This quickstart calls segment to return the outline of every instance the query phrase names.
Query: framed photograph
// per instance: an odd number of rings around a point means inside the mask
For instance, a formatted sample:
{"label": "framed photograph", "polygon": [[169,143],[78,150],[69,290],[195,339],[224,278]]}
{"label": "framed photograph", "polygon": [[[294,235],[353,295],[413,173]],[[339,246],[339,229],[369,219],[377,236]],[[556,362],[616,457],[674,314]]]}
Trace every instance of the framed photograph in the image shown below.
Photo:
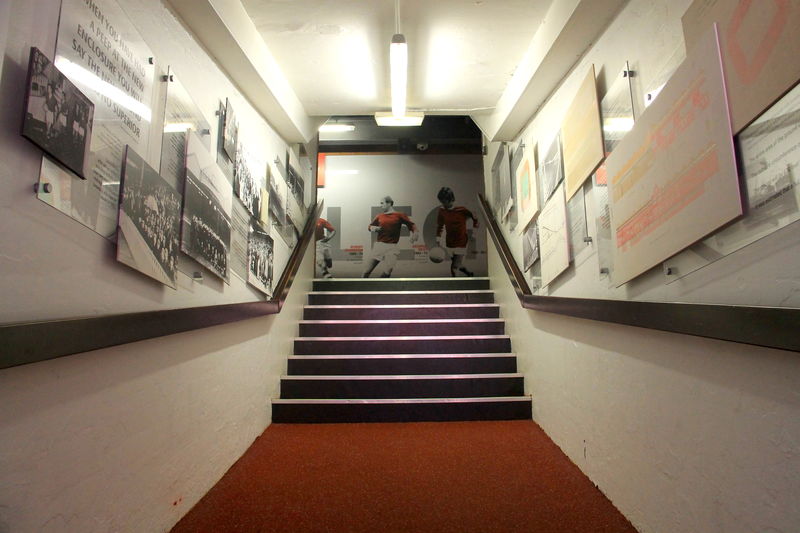
{"label": "framed photograph", "polygon": [[31,47],[25,99],[25,113],[21,134],[80,177],[85,180],[94,114],[94,104],[65,76],[54,65],[37,47]]}
{"label": "framed photograph", "polygon": [[226,98],[225,115],[223,135],[223,146],[224,150],[231,161],[235,161],[236,153],[236,148],[238,140],[238,122],[236,119],[230,100]]}
{"label": "framed photograph", "polygon": [[543,204],[548,201],[558,185],[562,182],[564,177],[560,141],[560,135],[558,132],[549,143],[546,143],[542,146],[547,146],[542,160],[538,169],[540,174],[539,184],[541,188],[540,202]]}
{"label": "framed photograph", "polygon": [[129,146],[126,149],[122,170],[121,199],[117,231],[117,260],[174,289],[177,289],[177,267],[179,244],[181,196],[178,191]]}
{"label": "framed photograph", "polygon": [[230,280],[229,257],[231,244],[232,222],[232,189],[224,175],[195,134],[190,133],[187,151],[187,170],[184,192],[181,237],[181,250],[199,263],[224,280]]}
{"label": "framed photograph", "polygon": [[266,173],[266,163],[255,158],[252,153],[246,150],[241,142],[237,147],[233,187],[234,193],[242,202],[251,215],[257,218],[260,217],[262,198]]}
{"label": "framed photograph", "polygon": [[274,242],[271,236],[257,225],[251,225],[249,234],[248,257],[248,283],[271,298],[273,290],[273,272]]}

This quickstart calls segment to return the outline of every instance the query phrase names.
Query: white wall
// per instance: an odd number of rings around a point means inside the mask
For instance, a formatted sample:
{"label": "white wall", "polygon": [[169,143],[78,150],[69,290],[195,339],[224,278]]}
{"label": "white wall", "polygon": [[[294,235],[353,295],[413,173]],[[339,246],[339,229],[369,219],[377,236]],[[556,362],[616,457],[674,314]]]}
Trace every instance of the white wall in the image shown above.
{"label": "white wall", "polygon": [[[573,318],[521,309],[494,248],[489,244],[489,269],[526,382],[526,392],[533,396],[534,419],[643,533],[736,533],[800,531],[800,510],[796,504],[800,493],[800,358],[796,353]],[[761,305],[798,305],[800,239],[795,232],[781,232],[756,243],[667,286],[662,273],[653,271],[619,290],[610,291],[599,275],[596,250],[591,247],[576,255],[576,262],[543,293],[549,295]],[[601,88],[621,69],[623,60],[630,60],[636,73],[634,92],[637,102],[684,54],[680,18],[691,1],[632,0],[523,131],[524,139],[544,140],[553,136],[590,62],[595,64]],[[522,241],[504,227],[509,244],[520,263]],[[490,177],[491,153],[484,160],[485,176]]]}
{"label": "white wall", "polygon": [[[285,307],[280,314],[7,369],[0,370],[0,531],[168,531],[238,458],[271,421],[270,398],[278,396],[279,377],[285,370],[301,308],[313,274],[313,253],[307,253]],[[181,273],[179,292],[158,285],[139,273],[115,261],[113,244],[35,198],[33,191],[41,160],[41,151],[19,135],[29,46],[36,46],[51,55],[56,42],[59,2],[44,0],[3,2],[0,38],[3,50],[0,102],[0,323],[258,300],[260,296],[234,275],[230,286],[208,280],[198,285]],[[252,108],[228,78],[158,0],[124,0],[126,10],[158,59],[158,67],[172,65],[213,128],[212,136],[215,140],[217,101],[231,97],[247,144],[284,159],[287,145]],[[281,239],[276,237],[276,280],[289,253]]]}

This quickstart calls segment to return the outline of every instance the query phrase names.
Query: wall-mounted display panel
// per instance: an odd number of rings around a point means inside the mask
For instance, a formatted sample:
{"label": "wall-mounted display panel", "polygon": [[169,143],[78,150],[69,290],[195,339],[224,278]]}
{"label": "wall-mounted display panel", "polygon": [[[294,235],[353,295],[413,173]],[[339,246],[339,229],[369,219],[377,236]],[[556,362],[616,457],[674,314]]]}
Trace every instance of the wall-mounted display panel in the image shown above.
{"label": "wall-mounted display panel", "polygon": [[800,217],[800,174],[797,170],[800,166],[800,86],[796,86],[793,90],[738,135],[738,144],[747,194],[747,205],[746,216],[687,249],[683,252],[665,261],[668,282],[674,281],[789,225],[796,225]]}
{"label": "wall-mounted display panel", "polygon": [[510,184],[510,164],[507,144],[503,141],[499,146],[492,165],[492,206],[498,219],[504,222],[507,218],[511,209],[513,201],[511,197]]}
{"label": "wall-mounted display panel", "polygon": [[583,183],[597,168],[604,158],[603,136],[601,127],[600,112],[597,94],[594,66],[592,64],[568,109],[561,125],[561,137],[566,197],[568,201],[581,187]]}
{"label": "wall-mounted display panel", "polygon": [[518,227],[521,233],[525,233],[529,224],[537,214],[539,210],[539,200],[537,178],[537,144],[531,143],[524,143],[517,149],[522,151],[522,160],[516,169],[516,179],[518,215]]}
{"label": "wall-mounted display panel", "polygon": [[682,20],[686,46],[689,53],[703,44],[703,36],[715,21],[718,26],[734,132],[740,131],[796,84],[800,78],[800,62],[797,56],[800,45],[800,0],[695,0],[683,16]]}
{"label": "wall-mounted display panel", "polygon": [[545,143],[540,143],[540,145],[545,147],[544,154],[539,166],[539,183],[541,188],[540,195],[540,203],[547,202],[560,182],[563,181],[563,168],[560,142],[558,132],[555,136]]}
{"label": "wall-mounted display panel", "polygon": [[545,204],[538,219],[539,239],[541,262],[541,286],[544,287],[548,285],[569,266],[570,259],[569,254],[569,233],[563,184],[558,187],[550,198]]}
{"label": "wall-mounted display panel", "polygon": [[181,250],[213,273],[226,281],[230,279],[229,259],[231,234],[232,188],[226,178],[195,133],[189,135],[187,151],[187,173],[185,181],[181,238]]}
{"label": "wall-mounted display panel", "polygon": [[613,284],[620,286],[741,214],[740,194],[716,31],[712,28],[679,68],[661,92],[660,96],[637,121],[632,131],[618,145],[607,161],[612,230],[615,242]]}
{"label": "wall-mounted display panel", "polygon": [[585,193],[582,186],[567,202],[567,219],[569,231],[570,257],[574,258],[576,255],[589,246],[586,211]]}
{"label": "wall-mounted display panel", "polygon": [[223,148],[226,154],[231,161],[235,161],[236,155],[236,150],[238,142],[238,133],[239,127],[232,104],[230,99],[226,99],[223,133]]}
{"label": "wall-mounted display panel", "polygon": [[539,247],[538,222],[534,221],[526,228],[523,234],[523,268],[526,272],[531,269],[534,263],[539,260]]}
{"label": "wall-mounted display panel", "polygon": [[85,179],[86,174],[85,167],[88,159],[94,112],[94,105],[75,85],[70,82],[38,48],[31,47],[25,98],[25,107],[22,135],[34,143],[81,178]]}
{"label": "wall-mounted display panel", "polygon": [[170,66],[166,79],[167,84],[164,117],[163,133],[161,147],[161,160],[159,170],[160,175],[167,180],[178,190],[182,190],[185,173],[185,161],[187,137],[189,132],[195,132],[205,148],[210,151],[211,132],[210,125],[181,82],[174,71]]}
{"label": "wall-mounted display panel", "polygon": [[[622,139],[633,127],[635,121],[631,85],[632,74],[626,61],[624,67],[614,79],[600,103],[605,156],[607,158]],[[599,267],[602,275],[609,275],[613,268],[613,245],[608,197],[607,174],[606,164],[604,161],[594,174],[592,182],[592,198],[594,202],[595,224],[595,238]]]}
{"label": "wall-mounted display panel", "polygon": [[181,213],[181,195],[174,186],[162,177],[130,147],[126,147],[121,186],[121,199],[117,235],[117,260],[174,289],[177,288],[178,257]]}
{"label": "wall-mounted display panel", "polygon": [[237,147],[233,188],[234,193],[252,216],[259,217],[261,212],[261,204],[264,200],[262,196],[266,181],[267,165],[266,161],[254,152],[248,149],[243,142],[239,142]]}
{"label": "wall-mounted display panel", "polygon": [[[153,86],[155,69],[152,52],[115,0],[95,0],[89,3],[79,0],[62,0],[54,65],[95,105],[89,155],[85,163],[86,183],[67,183],[75,177],[45,158],[40,173],[39,199],[55,207],[106,238],[113,238],[116,233],[120,175],[125,146],[130,144],[137,153],[147,154],[151,132]],[[48,188],[56,193],[47,193]]]}
{"label": "wall-mounted display panel", "polygon": [[265,231],[257,226],[251,226],[249,238],[248,259],[248,283],[264,293],[267,297],[271,297],[273,293],[273,274],[274,242],[271,236]]}

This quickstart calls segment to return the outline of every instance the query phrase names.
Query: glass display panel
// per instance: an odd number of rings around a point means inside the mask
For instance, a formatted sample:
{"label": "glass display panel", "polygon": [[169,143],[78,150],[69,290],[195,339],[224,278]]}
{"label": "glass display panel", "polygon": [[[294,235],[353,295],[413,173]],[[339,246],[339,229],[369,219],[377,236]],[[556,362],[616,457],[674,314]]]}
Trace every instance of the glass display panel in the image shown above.
{"label": "glass display panel", "polygon": [[[85,166],[87,182],[83,185],[65,182],[76,179],[71,174],[54,170],[54,165],[42,163],[41,184],[49,183],[50,187],[39,187],[39,198],[70,216],[77,211],[81,214],[78,220],[106,238],[115,234],[119,194],[119,183],[125,145],[129,145],[138,153],[147,155],[151,132],[153,83],[155,68],[152,53],[122,9],[114,0],[96,0],[89,2],[78,0],[62,0],[61,12],[54,65],[94,104],[94,123],[88,159]],[[44,190],[59,190],[58,199]],[[70,197],[68,202],[63,195],[69,193]]]}

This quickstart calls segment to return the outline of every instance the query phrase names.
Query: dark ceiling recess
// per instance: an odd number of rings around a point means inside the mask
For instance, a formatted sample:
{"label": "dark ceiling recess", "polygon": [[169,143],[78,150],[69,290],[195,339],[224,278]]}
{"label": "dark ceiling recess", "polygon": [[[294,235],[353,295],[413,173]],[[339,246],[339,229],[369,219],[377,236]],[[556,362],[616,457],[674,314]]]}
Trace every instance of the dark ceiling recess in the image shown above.
{"label": "dark ceiling recess", "polygon": [[332,133],[321,132],[319,149],[320,153],[375,153],[420,154],[482,154],[482,133],[469,116],[426,116],[420,127],[379,127],[372,116],[338,116],[329,118],[328,123],[354,124],[355,130],[350,132]]}

